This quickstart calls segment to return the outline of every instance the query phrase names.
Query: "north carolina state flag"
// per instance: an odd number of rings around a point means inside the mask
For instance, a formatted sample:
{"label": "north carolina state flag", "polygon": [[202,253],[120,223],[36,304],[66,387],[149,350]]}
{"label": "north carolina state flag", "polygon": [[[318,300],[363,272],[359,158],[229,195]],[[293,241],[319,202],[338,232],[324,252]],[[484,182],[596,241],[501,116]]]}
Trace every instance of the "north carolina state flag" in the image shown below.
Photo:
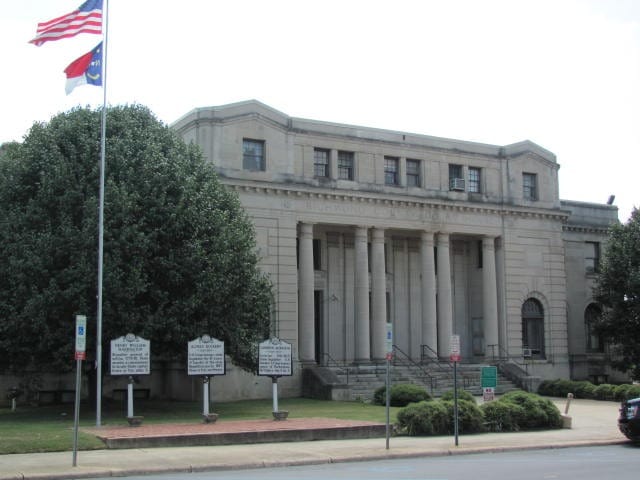
{"label": "north carolina state flag", "polygon": [[67,78],[65,90],[67,95],[71,93],[76,86],[87,84],[98,86],[102,86],[102,42],[100,42],[93,50],[80,57],[67,66],[64,72]]}

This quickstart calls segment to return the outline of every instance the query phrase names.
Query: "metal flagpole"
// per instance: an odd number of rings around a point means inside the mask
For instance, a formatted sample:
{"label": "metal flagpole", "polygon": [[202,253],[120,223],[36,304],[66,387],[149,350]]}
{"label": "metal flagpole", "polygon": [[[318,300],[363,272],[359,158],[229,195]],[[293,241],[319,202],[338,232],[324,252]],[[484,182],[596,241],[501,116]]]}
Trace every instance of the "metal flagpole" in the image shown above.
{"label": "metal flagpole", "polygon": [[103,104],[101,120],[101,138],[100,171],[99,209],[98,230],[98,284],[97,307],[97,317],[96,362],[96,426],[101,426],[102,375],[102,315],[103,293],[103,238],[104,228],[103,224],[104,218],[105,162],[106,150],[106,119],[107,97],[107,57],[108,35],[108,0],[104,0],[103,5],[103,23],[104,33],[102,58],[103,64],[102,76],[103,86]]}

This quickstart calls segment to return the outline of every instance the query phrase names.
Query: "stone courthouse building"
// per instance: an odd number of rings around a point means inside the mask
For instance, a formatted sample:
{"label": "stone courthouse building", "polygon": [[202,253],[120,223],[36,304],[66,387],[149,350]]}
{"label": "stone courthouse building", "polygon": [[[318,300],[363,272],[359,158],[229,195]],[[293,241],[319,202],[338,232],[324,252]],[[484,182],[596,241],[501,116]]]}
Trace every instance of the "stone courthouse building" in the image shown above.
{"label": "stone courthouse building", "polygon": [[592,300],[591,288],[610,225],[618,220],[616,206],[560,200],[556,155],[529,141],[499,146],[408,133],[294,118],[256,101],[195,109],[171,125],[185,141],[198,143],[226,186],[235,190],[254,223],[263,268],[270,276],[275,289],[274,334],[293,345],[296,375],[288,380],[289,393],[300,389],[302,368],[311,365],[368,364],[384,359],[386,324],[391,323],[394,343],[402,353],[418,362],[425,359],[449,358],[451,335],[459,335],[462,362],[485,364],[503,357],[527,363],[530,372],[540,377],[606,380],[611,375],[604,347],[588,326],[601,310]]}

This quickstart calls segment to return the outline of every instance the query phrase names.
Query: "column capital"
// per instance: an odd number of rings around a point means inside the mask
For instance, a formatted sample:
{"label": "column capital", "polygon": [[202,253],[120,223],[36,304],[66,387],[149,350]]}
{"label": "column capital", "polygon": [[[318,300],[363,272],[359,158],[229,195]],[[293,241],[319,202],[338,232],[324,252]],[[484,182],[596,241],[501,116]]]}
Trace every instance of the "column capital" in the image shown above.
{"label": "column capital", "polygon": [[372,229],[372,242],[384,242],[385,229],[381,228],[375,227],[373,228]]}
{"label": "column capital", "polygon": [[429,245],[433,245],[434,241],[434,233],[430,231],[421,231],[421,240]]}
{"label": "column capital", "polygon": [[450,238],[450,234],[447,232],[438,232],[437,237],[438,243],[448,243]]}
{"label": "column capital", "polygon": [[358,241],[364,241],[366,242],[368,238],[368,227],[359,225],[355,227],[355,240]]}
{"label": "column capital", "polygon": [[483,247],[494,248],[495,248],[495,242],[496,236],[489,235],[485,235],[482,237]]}
{"label": "column capital", "polygon": [[313,224],[311,223],[305,222],[301,222],[299,223],[300,227],[300,235],[303,236],[309,236],[313,235]]}

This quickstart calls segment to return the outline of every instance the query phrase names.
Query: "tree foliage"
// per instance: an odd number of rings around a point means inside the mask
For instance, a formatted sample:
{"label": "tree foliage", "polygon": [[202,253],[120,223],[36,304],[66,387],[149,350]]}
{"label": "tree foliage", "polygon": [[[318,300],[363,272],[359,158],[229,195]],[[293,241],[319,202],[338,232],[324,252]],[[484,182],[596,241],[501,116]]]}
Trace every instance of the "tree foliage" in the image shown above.
{"label": "tree foliage", "polygon": [[611,234],[596,283],[595,298],[604,308],[601,319],[596,326],[597,332],[612,345],[617,358],[614,365],[617,369],[628,372],[636,379],[640,379],[640,211],[634,209],[629,220],[626,224],[613,225]]}
{"label": "tree foliage", "polygon": [[[269,280],[258,270],[253,227],[235,195],[220,184],[212,167],[205,162],[197,147],[187,145],[141,105],[109,108],[107,114],[104,238],[103,339],[106,348],[109,340],[131,332],[151,340],[152,355],[157,359],[178,360],[186,356],[187,341],[207,333],[226,342],[226,351],[238,365],[250,370],[255,363],[252,345],[268,336],[272,294]],[[88,330],[89,351],[94,351],[97,274],[100,131],[100,111],[80,108],[58,115],[45,124],[34,124],[22,144],[11,144],[0,150],[0,361],[4,369],[18,370],[28,365],[60,371],[72,366],[75,314],[87,314],[90,320]]]}

